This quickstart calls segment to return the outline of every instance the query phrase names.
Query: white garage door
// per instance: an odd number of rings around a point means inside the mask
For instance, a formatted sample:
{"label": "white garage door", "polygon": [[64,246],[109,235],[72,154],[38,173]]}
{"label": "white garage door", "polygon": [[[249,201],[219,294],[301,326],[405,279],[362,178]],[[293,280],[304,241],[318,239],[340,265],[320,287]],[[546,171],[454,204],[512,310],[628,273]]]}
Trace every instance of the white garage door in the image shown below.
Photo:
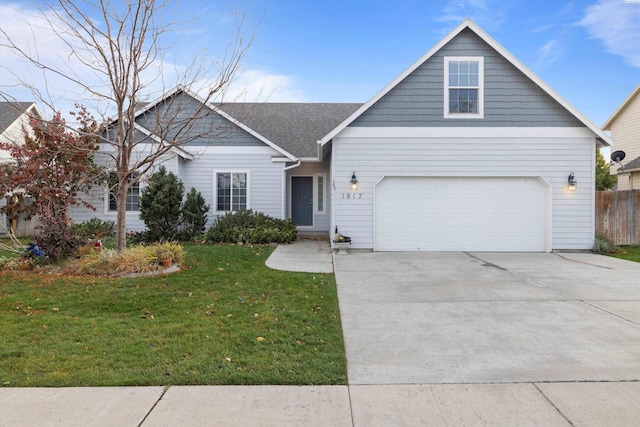
{"label": "white garage door", "polygon": [[547,182],[540,178],[534,177],[386,177],[377,184],[375,191],[375,249],[379,251],[550,251],[551,189]]}

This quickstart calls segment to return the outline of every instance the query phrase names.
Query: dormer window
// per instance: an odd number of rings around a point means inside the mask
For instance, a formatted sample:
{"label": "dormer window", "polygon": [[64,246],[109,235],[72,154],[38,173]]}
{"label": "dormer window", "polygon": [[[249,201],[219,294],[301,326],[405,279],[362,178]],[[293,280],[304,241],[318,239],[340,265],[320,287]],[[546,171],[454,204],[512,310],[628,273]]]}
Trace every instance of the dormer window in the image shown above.
{"label": "dormer window", "polygon": [[444,114],[444,118],[483,118],[483,83],[484,78],[483,67],[484,64],[483,57],[445,57],[444,62],[445,67],[444,78],[445,97]]}

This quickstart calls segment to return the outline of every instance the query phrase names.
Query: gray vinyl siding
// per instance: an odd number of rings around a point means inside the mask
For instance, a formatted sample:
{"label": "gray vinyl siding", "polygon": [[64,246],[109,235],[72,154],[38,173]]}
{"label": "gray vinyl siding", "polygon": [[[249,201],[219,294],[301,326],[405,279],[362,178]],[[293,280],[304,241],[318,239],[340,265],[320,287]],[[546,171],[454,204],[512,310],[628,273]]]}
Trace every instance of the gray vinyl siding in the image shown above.
{"label": "gray vinyl siding", "polygon": [[[136,122],[157,135],[168,141],[183,141],[188,146],[264,146],[263,142],[232,123],[222,116],[184,93],[180,93],[164,100],[138,117]],[[242,121],[242,117],[237,119]]]}
{"label": "gray vinyl siding", "polygon": [[[272,156],[277,155],[275,150],[266,149],[256,150],[250,147],[238,147],[238,152],[233,154],[217,153],[215,148],[211,147],[192,160],[185,160],[176,156],[169,157],[164,162],[158,163],[157,167],[164,165],[169,171],[177,174],[184,184],[186,194],[192,187],[201,192],[207,203],[211,208],[208,214],[208,220],[207,227],[211,225],[217,216],[224,213],[216,212],[215,193],[215,179],[214,172],[219,171],[228,171],[247,172],[249,176],[249,208],[277,218],[282,216],[282,192],[281,188],[284,163],[272,162]],[[106,192],[103,187],[95,187],[89,196],[82,197],[96,207],[96,211],[78,207],[72,207],[72,216],[75,222],[81,222],[96,217],[105,220],[115,221],[117,212],[110,212],[105,198]],[[140,231],[145,229],[144,223],[139,217],[139,212],[127,212],[127,230]]]}
{"label": "gray vinyl siding", "polygon": [[[379,127],[530,127],[582,127],[582,123],[532,81],[470,30],[465,29],[414,71],[353,122],[350,126]],[[445,56],[484,56],[484,119],[474,119],[444,118],[444,60]]]}
{"label": "gray vinyl siding", "polygon": [[[328,231],[330,224],[331,200],[330,169],[328,160],[324,162],[309,162],[303,163],[298,167],[287,171],[287,191],[286,196],[287,218],[291,218],[291,178],[294,176],[309,176],[313,177],[314,192],[313,196],[314,202],[313,227],[302,227],[301,230],[308,231]],[[317,187],[319,174],[324,174],[324,188],[325,208],[324,212],[318,212],[317,208],[318,198],[318,192]]]}
{"label": "gray vinyl siding", "polygon": [[[540,176],[550,183],[553,192],[552,209],[552,249],[589,249],[593,246],[594,167],[595,139],[586,137],[560,138],[500,138],[498,133],[490,140],[479,138],[378,138],[338,137],[334,139],[333,148],[334,170],[332,178],[337,185],[333,197],[334,221],[341,233],[352,237],[352,247],[370,249],[374,247],[374,191],[376,183],[386,176]],[[359,184],[358,192],[363,194],[361,199],[345,199],[340,195],[350,193],[348,186],[353,170],[357,173]],[[566,191],[567,179],[569,172],[574,172],[579,185],[574,193]]]}
{"label": "gray vinyl siding", "polygon": [[216,191],[215,172],[247,172],[249,176],[248,193],[250,209],[261,212],[276,218],[282,218],[282,182],[284,163],[272,162],[270,154],[254,154],[250,153],[244,154],[240,152],[236,154],[218,154],[206,152],[196,159],[186,162],[181,178],[187,192],[192,187],[201,192],[210,208],[207,227],[211,225],[217,217],[226,212],[217,212],[215,195]]}

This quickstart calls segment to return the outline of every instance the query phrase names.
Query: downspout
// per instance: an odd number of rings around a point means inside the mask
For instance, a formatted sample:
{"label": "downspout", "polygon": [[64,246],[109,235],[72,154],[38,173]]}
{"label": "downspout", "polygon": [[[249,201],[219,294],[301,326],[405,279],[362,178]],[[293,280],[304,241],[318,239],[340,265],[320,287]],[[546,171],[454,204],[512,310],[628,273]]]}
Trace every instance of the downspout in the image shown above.
{"label": "downspout", "polygon": [[287,171],[291,170],[300,166],[301,162],[300,160],[297,160],[297,163],[283,168],[282,177],[282,186],[281,184],[282,192],[282,202],[281,219],[286,220],[287,209],[286,208],[286,175]]}

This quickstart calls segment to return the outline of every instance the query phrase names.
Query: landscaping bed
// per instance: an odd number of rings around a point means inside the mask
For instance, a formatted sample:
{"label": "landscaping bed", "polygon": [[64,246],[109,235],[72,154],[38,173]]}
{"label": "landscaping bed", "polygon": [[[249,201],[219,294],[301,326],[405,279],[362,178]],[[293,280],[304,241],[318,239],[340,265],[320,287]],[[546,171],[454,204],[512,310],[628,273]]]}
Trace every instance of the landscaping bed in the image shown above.
{"label": "landscaping bed", "polygon": [[330,274],[293,273],[271,270],[263,264],[273,249],[269,246],[233,245],[185,245],[185,269],[177,274],[138,278],[113,278],[70,276],[16,271],[0,273],[0,380],[4,386],[98,386],[216,384],[346,384],[346,365],[334,276]]}

